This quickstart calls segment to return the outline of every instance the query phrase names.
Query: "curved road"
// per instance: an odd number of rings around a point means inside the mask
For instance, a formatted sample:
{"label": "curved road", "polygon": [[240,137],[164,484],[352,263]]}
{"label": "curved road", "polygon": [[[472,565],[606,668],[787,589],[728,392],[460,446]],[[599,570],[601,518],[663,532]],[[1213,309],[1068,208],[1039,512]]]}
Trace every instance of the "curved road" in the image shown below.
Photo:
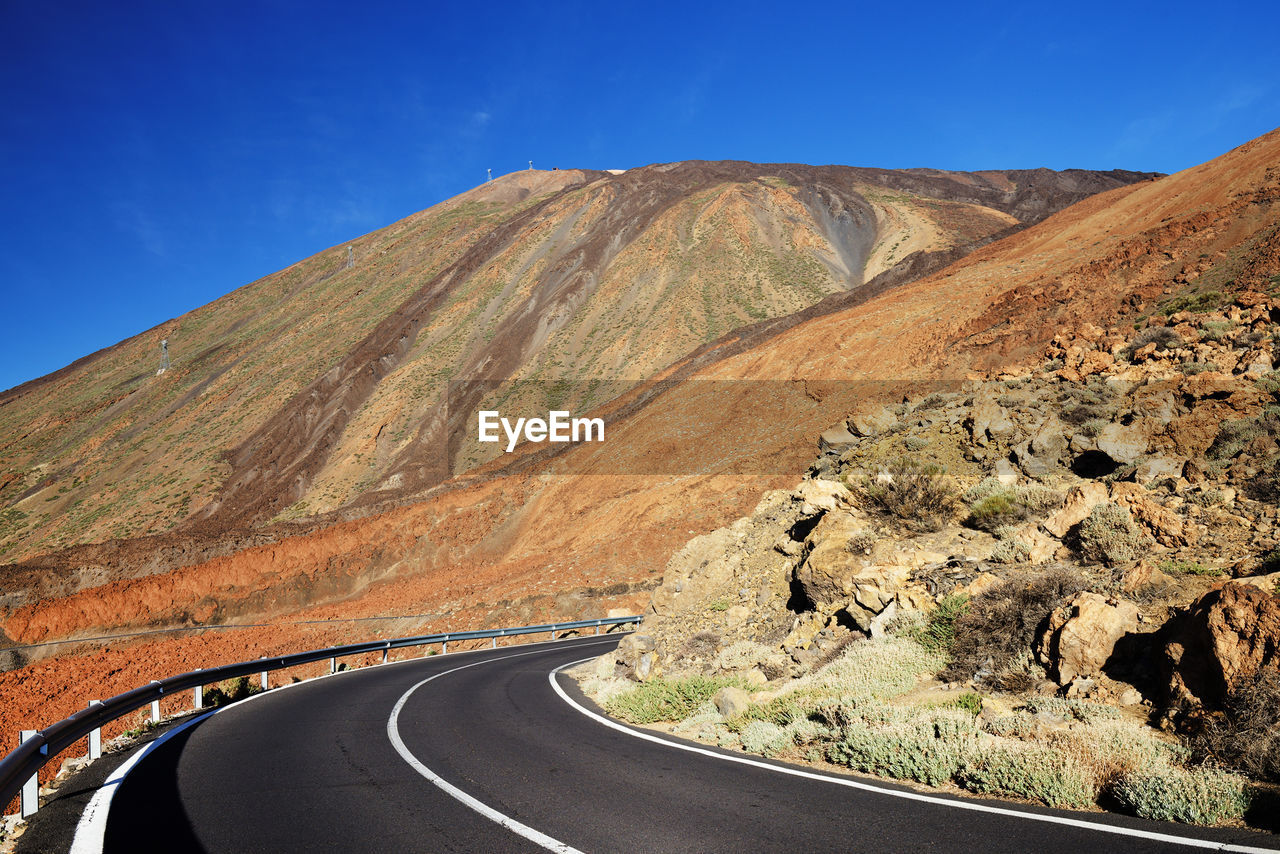
{"label": "curved road", "polygon": [[[569,697],[587,706],[569,678],[548,676],[556,667],[603,652],[616,638],[593,638],[434,657],[359,670],[291,686],[224,709],[181,731],[148,753],[118,786],[106,820],[105,851],[277,852],[304,851],[540,852],[547,850],[598,852],[904,851],[1044,852],[1202,850],[1165,839],[1116,834],[1006,814],[1010,811],[1093,820],[1092,815],[998,806],[998,813],[959,809],[948,796],[900,797],[911,790],[876,781],[877,792],[776,772],[781,763],[724,761],[715,749],[684,750],[630,735],[587,716],[553,689],[554,678]],[[1108,815],[1096,819],[1113,826],[1229,844],[1280,848],[1274,837],[1241,831],[1202,830]],[[523,836],[468,806],[446,788],[525,828]]]}

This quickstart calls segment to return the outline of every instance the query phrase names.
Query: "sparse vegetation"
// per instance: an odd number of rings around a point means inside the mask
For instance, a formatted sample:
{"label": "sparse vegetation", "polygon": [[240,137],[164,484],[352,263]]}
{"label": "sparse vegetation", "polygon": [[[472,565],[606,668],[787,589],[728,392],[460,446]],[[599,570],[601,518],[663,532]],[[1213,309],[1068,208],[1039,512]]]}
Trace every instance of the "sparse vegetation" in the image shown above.
{"label": "sparse vegetation", "polygon": [[1149,344],[1155,344],[1155,352],[1161,352],[1180,347],[1185,343],[1179,334],[1171,328],[1164,326],[1151,326],[1139,332],[1132,340],[1124,352],[1128,359],[1132,360],[1138,351]]}
{"label": "sparse vegetation", "polygon": [[1028,687],[1031,644],[1038,628],[1053,610],[1084,588],[1078,574],[1064,567],[1057,567],[1028,577],[1014,578],[973,599],[965,612],[956,618],[952,627],[953,638],[950,644],[951,662],[941,675],[952,682],[972,679],[1005,690],[1016,690]]}
{"label": "sparse vegetation", "polygon": [[1237,683],[1228,693],[1222,711],[1207,716],[1200,731],[1193,736],[1190,743],[1194,755],[1201,760],[1211,760],[1224,766],[1240,770],[1258,779],[1280,784],[1280,673],[1271,668],[1264,668]]}
{"label": "sparse vegetation", "polygon": [[1110,502],[1104,502],[1094,507],[1087,518],[1080,524],[1077,534],[1081,556],[1088,562],[1113,564],[1134,559],[1140,555],[1144,546],[1143,536],[1128,510]]}
{"label": "sparse vegetation", "polygon": [[1186,575],[1210,577],[1223,575],[1221,568],[1206,565],[1195,561],[1183,560],[1165,560],[1160,563],[1158,568],[1163,572],[1172,575]]}
{"label": "sparse vegetation", "polygon": [[937,531],[954,516],[959,505],[959,491],[942,466],[908,457],[900,457],[885,466],[881,477],[863,479],[862,492],[868,501],[888,515],[903,521],[912,529],[924,531]]}
{"label": "sparse vegetation", "polygon": [[660,677],[649,682],[640,684],[631,690],[613,697],[605,706],[609,714],[632,723],[645,724],[660,721],[679,721],[686,718],[703,704],[711,699],[720,689],[730,685],[743,687],[741,680],[736,677],[709,677],[695,675],[684,678],[670,679]]}

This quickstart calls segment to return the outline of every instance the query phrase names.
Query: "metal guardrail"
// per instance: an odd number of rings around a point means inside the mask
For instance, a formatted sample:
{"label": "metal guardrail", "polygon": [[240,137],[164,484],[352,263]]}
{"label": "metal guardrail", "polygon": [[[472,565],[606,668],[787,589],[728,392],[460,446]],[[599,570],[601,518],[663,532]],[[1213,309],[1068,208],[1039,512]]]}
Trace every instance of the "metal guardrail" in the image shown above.
{"label": "metal guardrail", "polygon": [[642,617],[631,616],[486,630],[451,632],[337,646],[284,656],[260,659],[193,671],[150,683],[103,701],[93,701],[89,707],[39,731],[24,731],[22,743],[0,761],[0,809],[21,793],[21,815],[25,817],[39,810],[37,773],[52,758],[83,738],[89,736],[89,757],[95,760],[100,754],[100,731],[102,726],[150,703],[153,721],[160,722],[159,700],[180,691],[194,689],[194,708],[202,708],[202,686],[228,679],[259,673],[265,690],[269,672],[329,659],[331,673],[337,672],[337,658],[381,652],[385,663],[391,650],[440,643],[444,653],[450,641],[492,638],[495,647],[497,638],[550,632],[554,641],[558,632],[595,627],[597,635],[601,627],[639,623]]}

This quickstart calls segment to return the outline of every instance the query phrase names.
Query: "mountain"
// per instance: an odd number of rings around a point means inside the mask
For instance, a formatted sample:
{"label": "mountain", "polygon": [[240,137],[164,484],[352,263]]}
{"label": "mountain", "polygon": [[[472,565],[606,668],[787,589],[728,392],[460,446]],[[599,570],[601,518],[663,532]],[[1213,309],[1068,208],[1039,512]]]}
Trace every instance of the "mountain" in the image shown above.
{"label": "mountain", "polygon": [[[117,645],[14,650],[20,670],[0,674],[8,727],[72,710],[59,692],[74,682],[101,695],[176,670],[378,634],[541,621],[642,605],[671,555],[692,538],[747,515],[766,489],[794,486],[822,430],[902,395],[902,388],[1034,363],[1052,339],[1091,325],[1129,324],[1171,307],[1226,300],[1241,289],[1275,290],[1280,272],[1280,133],[1272,133],[1201,166],[1164,178],[1136,174],[886,172],[829,167],[673,163],[620,174],[519,172],[353,243],[353,267],[343,245],[3,397],[7,507],[29,515],[10,519],[5,587],[4,640],[18,644],[90,636],[118,628],[235,624],[239,629],[169,635]],[[453,471],[431,443],[450,432],[438,398],[448,379],[591,380],[572,369],[592,358],[622,396],[595,404],[610,415],[609,442],[555,453],[467,460]],[[773,301],[762,318],[732,307],[756,303],[756,279]],[[900,254],[926,220],[945,235]],[[159,338],[168,336],[174,366],[154,377]],[[97,544],[121,515],[135,537]],[[556,367],[553,340],[573,357]]]}
{"label": "mountain", "polygon": [[[689,162],[651,166],[618,174],[575,170],[513,173],[364,237],[318,254],[197,310],[0,395],[0,553],[11,561],[66,547],[171,531],[211,535],[415,496],[469,463],[440,455],[449,380],[642,381],[735,329],[840,300],[908,279],[1094,193],[1152,177],[1140,173],[1036,170],[980,173]],[[171,367],[157,375],[161,340],[167,340]]]}

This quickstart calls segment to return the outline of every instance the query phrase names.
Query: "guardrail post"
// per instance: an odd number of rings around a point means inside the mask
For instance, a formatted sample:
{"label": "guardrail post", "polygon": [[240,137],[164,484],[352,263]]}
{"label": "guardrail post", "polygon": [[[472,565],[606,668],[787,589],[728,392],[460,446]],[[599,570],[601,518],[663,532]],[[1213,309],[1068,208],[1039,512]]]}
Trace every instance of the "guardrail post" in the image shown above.
{"label": "guardrail post", "polygon": [[[88,759],[93,760],[101,759],[101,727],[97,727],[90,731],[88,738]],[[101,700],[92,700],[89,704],[89,708],[102,705]]]}
{"label": "guardrail post", "polygon": [[[38,774],[34,774],[22,785],[20,800],[20,817],[25,818],[35,813],[39,808]],[[22,730],[20,734],[20,743],[24,743],[37,735],[37,730]]]}
{"label": "guardrail post", "polygon": [[600,633],[601,626],[598,622],[595,627],[595,634],[597,637]]}
{"label": "guardrail post", "polygon": [[269,687],[269,680],[268,671],[260,671],[260,686],[263,691],[267,691]]}
{"label": "guardrail post", "polygon": [[553,641],[557,639],[557,633],[556,626],[553,624],[551,628],[551,638]]}
{"label": "guardrail post", "polygon": [[386,664],[388,660],[390,645],[388,645],[382,652],[382,664]]}
{"label": "guardrail post", "polygon": [[193,688],[193,709],[198,710],[202,710],[204,706],[203,699],[203,685],[198,685]]}
{"label": "guardrail post", "polygon": [[337,664],[336,657],[330,657],[330,674],[335,674],[337,671]]}
{"label": "guardrail post", "polygon": [[491,648],[496,649],[496,645],[497,635],[494,635],[491,640]]}
{"label": "guardrail post", "polygon": [[442,654],[447,654],[447,647],[448,641],[446,640],[442,642]]}

